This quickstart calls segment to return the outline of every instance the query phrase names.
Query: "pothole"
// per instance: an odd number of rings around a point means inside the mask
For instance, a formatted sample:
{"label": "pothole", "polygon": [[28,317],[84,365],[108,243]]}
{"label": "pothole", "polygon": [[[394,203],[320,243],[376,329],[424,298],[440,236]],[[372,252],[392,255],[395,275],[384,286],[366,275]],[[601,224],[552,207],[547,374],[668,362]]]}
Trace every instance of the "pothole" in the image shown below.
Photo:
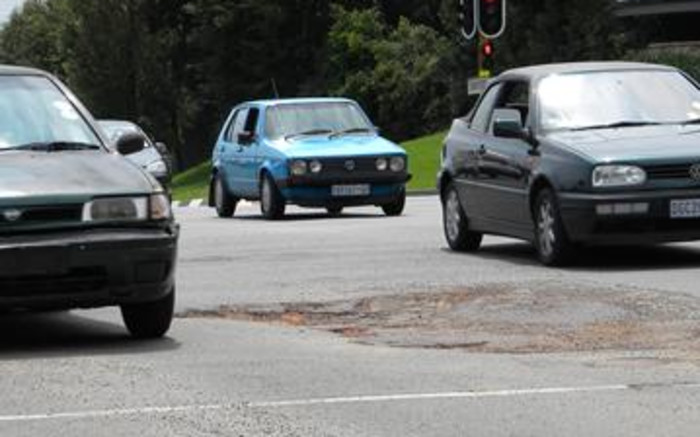
{"label": "pothole", "polygon": [[547,283],[496,284],[419,293],[410,293],[330,302],[304,303],[287,303],[222,307],[213,311],[189,311],[179,317],[219,318],[300,326],[329,331],[365,344],[383,344],[392,346],[440,349],[460,349],[478,352],[507,353],[538,353],[613,350],[671,350],[687,354],[700,352],[700,300],[687,295],[649,290],[636,290]]}

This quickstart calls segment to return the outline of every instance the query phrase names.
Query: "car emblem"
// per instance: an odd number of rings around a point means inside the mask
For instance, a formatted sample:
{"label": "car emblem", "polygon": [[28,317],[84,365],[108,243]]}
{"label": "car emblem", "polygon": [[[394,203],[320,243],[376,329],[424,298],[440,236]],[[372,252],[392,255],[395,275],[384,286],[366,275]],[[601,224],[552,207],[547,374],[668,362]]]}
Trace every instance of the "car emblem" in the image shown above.
{"label": "car emblem", "polygon": [[11,209],[3,211],[3,216],[6,221],[13,222],[18,221],[22,216],[22,211],[15,209]]}
{"label": "car emblem", "polygon": [[344,164],[345,169],[350,172],[354,171],[356,167],[356,164],[354,160],[346,160]]}
{"label": "car emblem", "polygon": [[691,178],[695,181],[700,181],[700,164],[695,164],[690,167],[689,173]]}

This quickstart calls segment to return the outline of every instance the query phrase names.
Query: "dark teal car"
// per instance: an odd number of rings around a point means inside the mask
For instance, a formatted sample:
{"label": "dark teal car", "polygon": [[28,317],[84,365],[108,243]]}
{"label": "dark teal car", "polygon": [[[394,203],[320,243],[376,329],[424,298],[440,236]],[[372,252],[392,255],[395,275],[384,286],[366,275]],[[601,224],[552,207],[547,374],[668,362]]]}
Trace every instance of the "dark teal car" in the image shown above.
{"label": "dark teal car", "polygon": [[406,153],[401,147],[381,137],[358,104],[348,99],[314,98],[248,102],[235,107],[224,124],[214,149],[209,201],[221,217],[233,216],[239,199],[259,200],[264,218],[275,220],[284,216],[286,205],[291,203],[304,207],[324,208],[332,215],[340,214],[344,207],[367,205],[380,206],[386,215],[393,216],[402,214],[406,198],[405,184],[410,178]]}
{"label": "dark teal car", "polygon": [[569,261],[579,245],[645,244],[696,240],[700,239],[700,90],[697,83],[682,71],[666,66],[631,63],[608,62],[546,65],[508,71],[492,81],[469,116],[455,121],[445,141],[439,184],[442,199],[445,235],[450,248],[471,252],[479,248],[483,234],[498,234],[532,241],[542,262],[548,265],[562,265]]}

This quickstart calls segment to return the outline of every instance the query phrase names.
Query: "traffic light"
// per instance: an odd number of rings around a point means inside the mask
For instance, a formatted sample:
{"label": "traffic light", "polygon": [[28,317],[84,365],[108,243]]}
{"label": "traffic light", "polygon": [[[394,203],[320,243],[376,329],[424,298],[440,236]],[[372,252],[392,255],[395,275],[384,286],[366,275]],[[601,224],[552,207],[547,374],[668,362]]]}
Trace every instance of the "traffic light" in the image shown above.
{"label": "traffic light", "polygon": [[506,23],[506,0],[478,0],[478,12],[479,28],[483,37],[490,39],[494,39],[501,35],[504,32]]}
{"label": "traffic light", "polygon": [[476,35],[477,29],[477,16],[476,12],[477,0],[459,0],[459,6],[458,21],[462,35],[467,39],[471,39]]}
{"label": "traffic light", "polygon": [[495,52],[493,42],[490,40],[486,39],[482,41],[480,48],[480,56],[479,77],[483,78],[487,78],[491,77],[494,69],[494,56]]}

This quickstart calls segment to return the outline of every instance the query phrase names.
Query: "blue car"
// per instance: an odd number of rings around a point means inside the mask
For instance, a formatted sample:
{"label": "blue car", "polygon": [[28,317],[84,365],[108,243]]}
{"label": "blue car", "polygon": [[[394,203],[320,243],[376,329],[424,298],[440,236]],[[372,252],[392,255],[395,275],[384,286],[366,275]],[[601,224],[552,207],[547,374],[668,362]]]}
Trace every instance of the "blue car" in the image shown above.
{"label": "blue car", "polygon": [[382,208],[386,215],[395,216],[402,214],[406,195],[405,184],[410,179],[406,153],[401,147],[381,137],[359,105],[348,99],[315,98],[262,101],[241,104],[232,110],[219,135],[213,154],[212,174],[209,195],[209,205],[215,207],[220,217],[232,217],[240,199],[259,200],[263,217],[272,220],[283,218],[288,203],[306,207],[324,208],[332,215],[340,214],[346,206],[374,205]]}

